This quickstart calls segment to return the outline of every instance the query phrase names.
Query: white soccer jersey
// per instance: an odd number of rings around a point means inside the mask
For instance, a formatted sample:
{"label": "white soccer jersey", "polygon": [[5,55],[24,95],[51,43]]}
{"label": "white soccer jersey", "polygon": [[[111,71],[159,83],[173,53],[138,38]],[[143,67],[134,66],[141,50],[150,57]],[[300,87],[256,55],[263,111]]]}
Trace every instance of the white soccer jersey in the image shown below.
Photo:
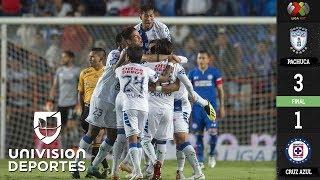
{"label": "white soccer jersey", "polygon": [[143,41],[143,48],[146,53],[149,49],[150,48],[148,48],[150,40],[166,38],[170,40],[171,42],[171,39],[170,32],[168,28],[165,24],[160,22],[161,21],[154,20],[154,24],[153,24],[152,28],[147,31],[144,31],[142,28],[142,23],[137,24],[135,27],[135,28],[139,33]]}
{"label": "white soccer jersey", "polygon": [[[173,109],[174,95],[173,93],[153,92],[149,92],[149,106],[152,107],[160,107]],[[150,62],[152,63],[147,62],[142,65],[152,69],[159,74],[162,74],[165,69],[167,65],[168,61],[163,61],[159,62]]]}
{"label": "white soccer jersey", "polygon": [[106,70],[99,79],[93,92],[92,97],[97,97],[102,99],[105,101],[114,105],[115,103],[116,95],[117,95],[119,91],[118,82],[119,82],[117,78],[115,77],[115,73],[111,66],[117,63],[119,59],[120,55],[120,51],[117,49],[111,51],[108,55],[107,62],[106,64],[107,68]]}
{"label": "white soccer jersey", "polygon": [[136,63],[130,63],[120,67],[115,70],[116,76],[119,80],[120,84],[120,90],[124,93],[122,97],[123,99],[123,111],[131,110],[133,109],[148,112],[148,86],[149,80],[155,82],[158,80],[159,76],[155,71],[149,68]]}
{"label": "white soccer jersey", "polygon": [[111,68],[112,66],[113,65],[117,63],[120,57],[120,55],[121,51],[119,49],[115,49],[113,50],[108,54],[106,62],[106,66],[107,68]]}

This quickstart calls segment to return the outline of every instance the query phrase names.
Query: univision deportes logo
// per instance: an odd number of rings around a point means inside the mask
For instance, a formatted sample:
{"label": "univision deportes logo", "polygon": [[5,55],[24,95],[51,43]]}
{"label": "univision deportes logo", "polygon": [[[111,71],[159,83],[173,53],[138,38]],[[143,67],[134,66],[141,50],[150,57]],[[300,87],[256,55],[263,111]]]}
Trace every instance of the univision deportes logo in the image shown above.
{"label": "univision deportes logo", "polygon": [[291,20],[305,20],[307,15],[308,13],[309,15],[310,9],[310,8],[308,4],[304,2],[290,2],[288,6],[287,5],[287,10],[288,12],[291,16]]}

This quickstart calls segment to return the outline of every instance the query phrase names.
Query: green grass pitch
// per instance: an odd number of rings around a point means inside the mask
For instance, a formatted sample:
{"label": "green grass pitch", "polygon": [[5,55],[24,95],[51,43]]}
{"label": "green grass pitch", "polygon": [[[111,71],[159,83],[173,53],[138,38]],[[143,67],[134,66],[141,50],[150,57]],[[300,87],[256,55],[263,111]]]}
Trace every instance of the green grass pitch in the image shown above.
{"label": "green grass pitch", "polygon": [[[275,162],[250,162],[228,161],[218,161],[216,166],[213,170],[207,167],[204,170],[205,175],[207,180],[271,180],[275,179]],[[41,172],[37,171],[22,173],[24,172],[8,172],[8,160],[0,160],[0,180],[7,180],[20,179],[24,180],[33,179],[43,179],[48,180],[67,179],[71,179],[70,173],[64,172]],[[175,180],[176,164],[175,160],[165,161],[162,176],[162,180]],[[191,175],[191,169],[188,163],[186,162],[185,172],[185,176],[188,177]],[[81,174],[81,179],[85,179],[85,172]],[[121,173],[121,179],[125,179],[124,177],[124,173]]]}

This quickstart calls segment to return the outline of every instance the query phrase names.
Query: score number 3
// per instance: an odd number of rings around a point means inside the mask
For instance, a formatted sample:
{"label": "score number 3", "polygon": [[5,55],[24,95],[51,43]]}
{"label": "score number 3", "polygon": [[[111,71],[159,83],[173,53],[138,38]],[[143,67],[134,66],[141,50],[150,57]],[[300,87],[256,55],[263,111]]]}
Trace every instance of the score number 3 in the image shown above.
{"label": "score number 3", "polygon": [[294,90],[297,92],[299,92],[303,90],[303,86],[302,82],[303,80],[303,76],[300,74],[295,74],[294,79],[298,79],[296,82],[297,85],[294,86]]}
{"label": "score number 3", "polygon": [[[300,74],[295,74],[294,79],[297,79],[296,84],[298,84],[294,86],[294,90],[297,92],[299,92],[303,90],[303,85],[302,80],[303,82],[303,76]],[[298,112],[295,112],[296,118],[296,122],[297,120],[296,124],[295,129],[302,129],[302,126],[300,124],[300,111],[296,111]]]}

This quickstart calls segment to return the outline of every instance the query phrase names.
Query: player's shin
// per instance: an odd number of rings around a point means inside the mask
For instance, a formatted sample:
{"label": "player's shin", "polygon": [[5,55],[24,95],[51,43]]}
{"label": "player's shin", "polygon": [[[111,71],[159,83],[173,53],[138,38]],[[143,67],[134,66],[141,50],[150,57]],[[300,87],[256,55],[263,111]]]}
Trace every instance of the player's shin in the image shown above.
{"label": "player's shin", "polygon": [[177,147],[176,151],[177,163],[177,170],[179,171],[183,171],[185,162],[185,156],[183,152],[184,151],[182,151],[178,149],[178,144]]}
{"label": "player's shin", "polygon": [[119,172],[118,168],[121,161],[122,161],[121,156],[122,158],[123,149],[125,149],[126,141],[126,139],[123,128],[123,133],[120,132],[118,128],[117,140],[116,138],[116,140],[113,147],[113,151],[112,168],[112,175],[118,175]]}
{"label": "player's shin", "polygon": [[[87,135],[84,135],[80,141],[79,145],[79,149],[82,149],[86,151],[88,150],[93,140],[93,138]],[[84,157],[78,157],[74,160],[77,162],[78,162]]]}
{"label": "player's shin", "polygon": [[210,147],[209,156],[214,156],[216,144],[217,142],[217,134],[210,134]]}
{"label": "player's shin", "polygon": [[162,166],[166,155],[166,141],[157,140],[156,142],[157,148],[157,152],[156,150],[157,159],[161,162]]}
{"label": "player's shin", "polygon": [[194,149],[190,143],[191,142],[184,142],[183,144],[179,145],[178,150],[182,151],[185,155],[192,168],[193,168],[194,174],[199,175],[197,174],[202,174],[201,168],[199,164],[198,160],[196,156],[196,153]]}
{"label": "player's shin", "polygon": [[106,157],[107,155],[111,150],[114,143],[115,142],[110,141],[107,137],[102,143],[100,146],[99,151],[94,160],[92,163],[92,164],[93,167],[97,167]]}
{"label": "player's shin", "polygon": [[157,158],[154,148],[154,146],[152,144],[150,139],[146,138],[142,138],[141,143],[144,151],[149,158],[153,165],[156,162]]}
{"label": "player's shin", "polygon": [[197,134],[196,137],[196,154],[198,159],[200,163],[203,163],[204,161],[204,148],[203,139],[203,135],[199,134]]}
{"label": "player's shin", "polygon": [[137,143],[137,139],[136,135],[134,135],[129,137],[129,151],[130,157],[134,167],[134,171],[135,175],[142,175],[140,164],[141,163],[138,146]]}
{"label": "player's shin", "polygon": [[208,101],[202,98],[199,94],[194,91],[193,90],[193,94],[192,94],[196,102],[198,103],[203,107],[207,105],[208,105]]}

